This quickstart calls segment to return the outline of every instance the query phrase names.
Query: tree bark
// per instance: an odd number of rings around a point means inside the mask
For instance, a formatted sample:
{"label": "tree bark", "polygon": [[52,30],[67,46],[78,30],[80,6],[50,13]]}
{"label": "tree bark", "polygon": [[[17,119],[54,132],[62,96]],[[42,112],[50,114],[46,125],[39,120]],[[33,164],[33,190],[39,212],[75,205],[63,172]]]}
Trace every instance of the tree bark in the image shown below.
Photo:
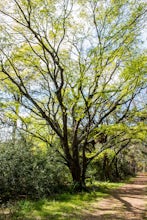
{"label": "tree bark", "polygon": [[72,163],[70,169],[70,170],[72,177],[74,189],[76,191],[82,191],[82,184],[83,186],[82,182],[81,173],[81,169],[80,164],[77,163],[77,161],[72,161]]}

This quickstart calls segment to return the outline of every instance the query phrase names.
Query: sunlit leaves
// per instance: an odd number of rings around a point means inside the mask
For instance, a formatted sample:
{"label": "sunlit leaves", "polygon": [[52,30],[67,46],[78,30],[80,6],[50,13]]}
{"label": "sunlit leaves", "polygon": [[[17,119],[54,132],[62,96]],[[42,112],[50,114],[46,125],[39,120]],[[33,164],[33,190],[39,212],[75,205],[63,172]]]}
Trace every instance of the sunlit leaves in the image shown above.
{"label": "sunlit leaves", "polygon": [[[79,162],[77,171],[84,170],[82,167],[86,160],[86,154],[94,152],[95,156],[99,153],[98,150],[106,148],[122,146],[120,143],[136,139],[144,139],[145,135],[145,129],[140,129],[146,125],[136,122],[137,115],[134,114],[140,110],[145,108],[144,102],[136,106],[136,103],[140,97],[140,94],[144,94],[146,83],[146,56],[141,54],[138,38],[142,29],[140,22],[143,22],[145,10],[145,4],[141,4],[134,0],[124,1],[107,0],[103,1],[90,0],[82,1],[56,1],[42,0],[32,1],[20,0],[18,1],[14,0],[14,5],[10,9],[16,13],[12,13],[4,7],[1,13],[13,21],[11,27],[4,24],[6,31],[2,27],[2,33],[3,40],[0,47],[2,56],[1,63],[1,78],[3,91],[9,93],[12,107],[7,116],[17,120],[14,116],[15,111],[17,111],[18,121],[21,121],[20,127],[28,132],[36,138],[50,144],[56,140],[65,158],[70,169],[75,161],[75,168]],[[3,48],[4,39],[12,46],[11,51],[8,47]],[[17,101],[13,99],[13,95],[17,95],[21,98]],[[95,141],[99,142],[101,146],[95,147]],[[16,106],[18,102],[21,106]],[[8,38],[4,38],[5,34]]]}
{"label": "sunlit leaves", "polygon": [[138,56],[133,59],[132,58],[132,62],[127,64],[126,62],[126,66],[124,70],[123,72],[122,70],[122,76],[125,80],[138,78],[138,79],[141,78],[139,79],[144,78],[145,80],[146,76],[146,72],[147,68],[146,61],[147,57],[143,55],[139,56]]}

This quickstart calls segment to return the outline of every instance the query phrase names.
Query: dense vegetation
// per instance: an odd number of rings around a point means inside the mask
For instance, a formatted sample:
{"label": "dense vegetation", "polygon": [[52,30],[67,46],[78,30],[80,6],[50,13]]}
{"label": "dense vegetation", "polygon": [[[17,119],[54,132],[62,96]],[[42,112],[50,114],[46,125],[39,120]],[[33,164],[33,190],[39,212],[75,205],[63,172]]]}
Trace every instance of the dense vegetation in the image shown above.
{"label": "dense vegetation", "polygon": [[45,150],[45,152],[39,149],[37,149],[30,143],[26,143],[22,139],[13,144],[12,142],[8,142],[4,144],[1,144],[0,149],[0,163],[1,161],[0,172],[1,174],[0,179],[1,185],[0,183],[1,196],[3,201],[7,201],[10,199],[17,199],[32,198],[34,199],[50,195],[53,193],[61,192],[65,184],[68,180],[67,177],[68,175],[65,166],[64,169],[62,163],[58,163],[56,162],[58,159],[55,152]]}
{"label": "dense vegetation", "polygon": [[[72,179],[69,172],[67,168],[61,159],[58,153],[51,149],[45,148],[44,149],[37,147],[32,143],[27,141],[23,138],[15,141],[15,145],[12,141],[1,143],[0,148],[0,164],[1,162],[0,171],[1,174],[0,179],[1,202],[8,202],[9,200],[30,199],[38,199],[46,197],[53,197],[54,194],[66,192],[73,193],[76,186],[72,184]],[[135,175],[137,171],[143,171],[144,162],[142,162],[142,159],[145,158],[141,151],[135,151],[133,147],[133,150],[129,149],[129,152],[126,151],[122,152],[117,158],[114,151],[110,150],[105,151],[98,156],[91,164],[88,169],[86,175],[86,181],[89,186],[97,181],[119,181],[127,178],[127,177]],[[134,159],[134,156],[137,152],[137,155]],[[140,157],[138,160],[138,156]]]}
{"label": "dense vegetation", "polygon": [[145,160],[147,153],[146,147],[147,143],[147,101],[145,97],[147,90],[147,75],[146,52],[142,45],[141,33],[144,29],[147,9],[145,1],[127,0],[106,0],[102,1],[90,0],[65,0],[61,1],[43,0],[8,0],[0,4],[0,18],[2,22],[0,26],[0,120],[1,129],[0,152],[0,188],[3,201],[13,198],[25,197],[38,198],[51,195],[60,191],[78,191],[87,190],[86,184],[91,183],[95,180],[118,181],[129,175],[134,175],[138,171],[145,170]]}

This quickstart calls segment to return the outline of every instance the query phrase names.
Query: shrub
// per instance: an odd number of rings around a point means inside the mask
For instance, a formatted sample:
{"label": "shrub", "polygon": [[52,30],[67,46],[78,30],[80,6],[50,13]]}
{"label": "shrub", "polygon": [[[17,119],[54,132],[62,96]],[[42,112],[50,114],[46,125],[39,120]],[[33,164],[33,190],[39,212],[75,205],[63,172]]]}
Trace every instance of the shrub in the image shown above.
{"label": "shrub", "polygon": [[49,149],[44,152],[40,149],[34,148],[32,143],[27,143],[21,140],[20,140],[13,144],[11,142],[0,144],[0,174],[1,172],[0,179],[0,190],[2,193],[2,200],[7,200],[14,197],[19,196],[27,197],[36,198],[49,195],[62,189],[67,178],[65,167],[63,168],[64,165],[60,163],[57,163],[57,154]]}
{"label": "shrub", "polygon": [[135,160],[132,160],[132,157],[125,151],[116,156],[114,151],[110,149],[108,149],[101,153],[91,164],[88,171],[89,171],[89,173],[94,179],[102,181],[118,181],[122,179],[124,179],[129,176],[134,176],[136,172],[136,171],[135,167],[137,166]]}

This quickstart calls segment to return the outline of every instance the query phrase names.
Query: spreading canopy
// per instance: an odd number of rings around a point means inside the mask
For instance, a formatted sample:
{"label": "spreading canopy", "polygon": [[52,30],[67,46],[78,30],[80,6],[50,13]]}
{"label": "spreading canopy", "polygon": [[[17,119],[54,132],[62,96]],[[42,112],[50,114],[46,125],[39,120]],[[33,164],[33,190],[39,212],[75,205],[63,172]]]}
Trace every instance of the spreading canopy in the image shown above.
{"label": "spreading canopy", "polygon": [[[126,128],[134,125],[134,109],[142,109],[142,104],[137,106],[133,103],[145,90],[147,78],[146,75],[146,56],[139,48],[139,38],[146,12],[146,4],[142,2],[137,2],[134,0],[123,0],[119,1],[111,0],[97,1],[93,0],[79,1],[65,0],[61,1],[43,0],[32,1],[30,0],[14,0],[10,2],[8,1],[7,5],[0,5],[1,18],[4,23],[1,27],[1,43],[0,47],[1,55],[1,73],[0,78],[2,83],[3,91],[8,93],[11,101],[13,100],[13,112],[22,122],[21,127],[28,130],[48,142],[52,145],[52,141],[59,140],[61,146],[58,150],[66,162],[73,176],[73,180],[77,181],[82,177],[84,180],[86,169],[88,164],[100,151],[100,144],[98,147],[95,142],[111,147],[112,144],[107,145],[108,135],[117,136],[116,133],[120,135],[119,131],[124,132],[124,127],[120,129],[121,125],[125,123]],[[130,137],[124,135],[124,141],[126,146]],[[40,133],[33,124],[34,120],[39,125]],[[116,132],[108,131],[115,126]],[[90,156],[91,151],[96,153]],[[112,141],[114,146],[117,141]]]}

